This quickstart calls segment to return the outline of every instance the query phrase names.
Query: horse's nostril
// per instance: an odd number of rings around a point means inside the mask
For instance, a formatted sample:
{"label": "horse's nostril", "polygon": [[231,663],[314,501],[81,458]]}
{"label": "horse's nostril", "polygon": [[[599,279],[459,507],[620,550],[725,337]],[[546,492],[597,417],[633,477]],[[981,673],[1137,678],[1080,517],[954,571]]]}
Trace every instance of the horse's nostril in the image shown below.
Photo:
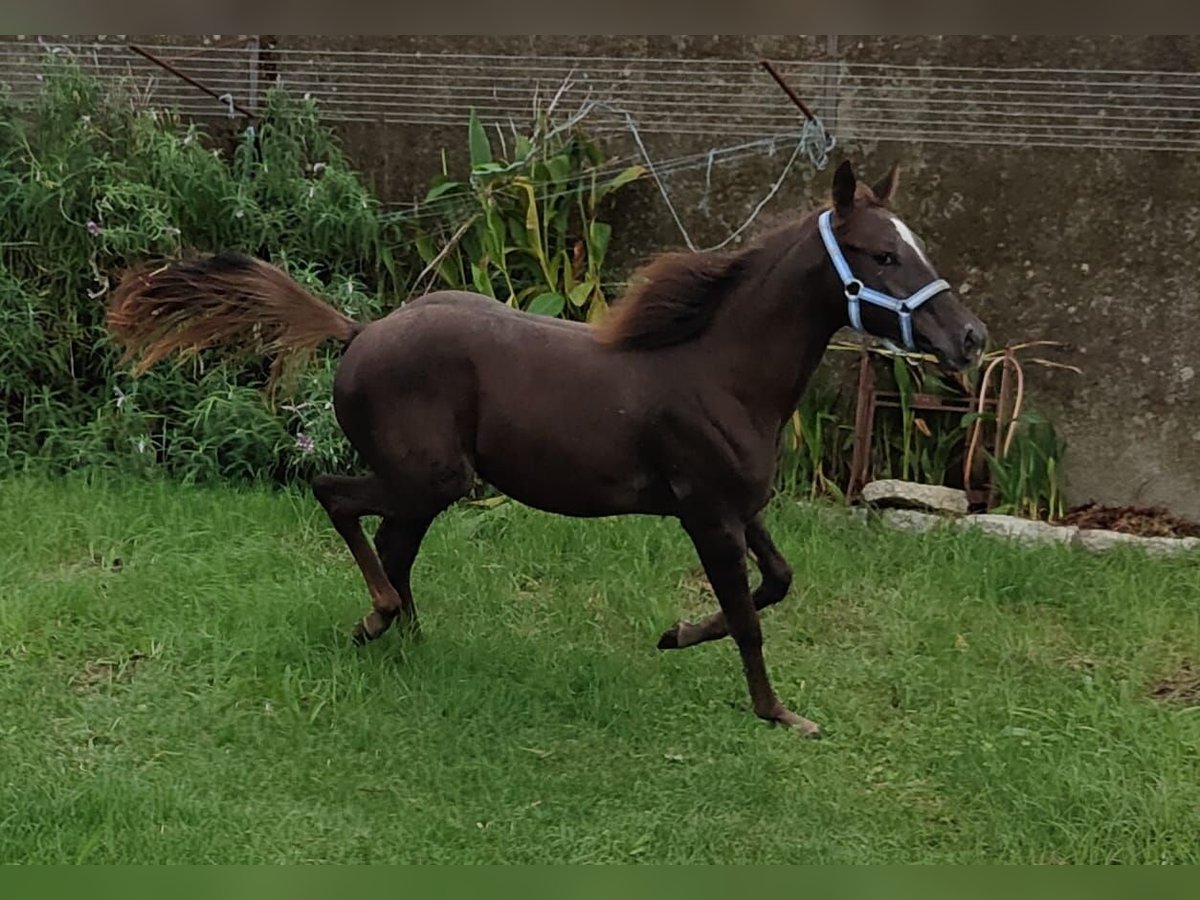
{"label": "horse's nostril", "polygon": [[972,326],[968,325],[963,336],[963,348],[966,354],[971,355],[982,349],[984,339],[983,335]]}

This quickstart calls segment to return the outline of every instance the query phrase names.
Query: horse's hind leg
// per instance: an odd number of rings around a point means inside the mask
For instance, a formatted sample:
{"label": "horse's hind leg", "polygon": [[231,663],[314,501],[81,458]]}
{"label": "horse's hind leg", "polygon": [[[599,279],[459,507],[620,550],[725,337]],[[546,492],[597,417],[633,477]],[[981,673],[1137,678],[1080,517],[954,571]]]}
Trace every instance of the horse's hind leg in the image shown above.
{"label": "horse's hind leg", "polygon": [[[398,627],[416,637],[420,631],[415,604],[412,596],[410,580],[411,570],[422,540],[437,513],[413,517],[387,516],[381,523],[375,535],[375,547],[389,582],[398,594],[400,601]],[[387,623],[371,622],[372,626],[383,624],[378,633],[386,629]],[[380,615],[376,609],[367,619]]]}
{"label": "horse's hind leg", "polygon": [[[784,599],[792,583],[792,572],[791,568],[776,546],[760,517],[756,516],[746,527],[745,536],[747,547],[754,557],[762,576],[762,581],[754,592],[752,600],[755,610],[760,611]],[[658,642],[658,649],[679,649],[726,637],[729,633],[724,613],[718,611],[695,623],[682,621],[665,631]]]}
{"label": "horse's hind leg", "polygon": [[[352,477],[321,475],[312,480],[312,489],[315,496],[326,510],[335,528],[347,544],[364,578],[371,596],[373,610],[358,623],[352,638],[360,644],[378,637],[388,628],[397,615],[406,613],[405,599],[393,584],[362,530],[360,520],[367,515],[389,516],[393,511],[384,484],[376,476]],[[415,616],[409,595],[408,610]]]}

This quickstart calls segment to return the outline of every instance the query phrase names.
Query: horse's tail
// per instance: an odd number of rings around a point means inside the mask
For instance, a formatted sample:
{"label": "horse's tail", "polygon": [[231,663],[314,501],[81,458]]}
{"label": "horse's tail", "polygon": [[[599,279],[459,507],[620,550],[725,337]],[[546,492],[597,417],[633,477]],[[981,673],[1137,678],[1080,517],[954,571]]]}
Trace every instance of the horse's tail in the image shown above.
{"label": "horse's tail", "polygon": [[140,355],[133,372],[140,375],[169,354],[194,355],[207,348],[220,348],[232,354],[251,353],[274,356],[270,377],[273,384],[288,363],[303,359],[327,339],[338,339],[348,344],[364,327],[316,296],[276,266],[239,254],[222,253],[157,264],[144,264],[127,271],[110,297],[106,324],[125,350],[122,364]]}

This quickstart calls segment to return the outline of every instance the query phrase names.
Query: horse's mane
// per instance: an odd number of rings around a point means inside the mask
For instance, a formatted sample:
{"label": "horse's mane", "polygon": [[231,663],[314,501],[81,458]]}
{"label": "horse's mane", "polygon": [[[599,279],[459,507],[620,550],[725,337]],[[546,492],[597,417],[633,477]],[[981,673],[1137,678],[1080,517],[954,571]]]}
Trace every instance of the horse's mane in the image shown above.
{"label": "horse's mane", "polygon": [[[597,327],[598,339],[604,344],[615,349],[649,350],[673,346],[695,339],[707,331],[731,290],[763,251],[773,247],[781,240],[793,240],[798,227],[811,221],[832,204],[827,200],[809,213],[788,220],[739,252],[728,254],[693,252],[670,252],[659,255],[632,273],[629,287]],[[856,187],[856,197],[863,205],[882,205],[869,185],[859,182]]]}
{"label": "horse's mane", "polygon": [[752,250],[733,254],[670,252],[661,254],[635,271],[630,279],[630,286],[597,327],[600,342],[616,349],[649,350],[672,346],[695,339],[706,331],[734,285],[745,271]]}

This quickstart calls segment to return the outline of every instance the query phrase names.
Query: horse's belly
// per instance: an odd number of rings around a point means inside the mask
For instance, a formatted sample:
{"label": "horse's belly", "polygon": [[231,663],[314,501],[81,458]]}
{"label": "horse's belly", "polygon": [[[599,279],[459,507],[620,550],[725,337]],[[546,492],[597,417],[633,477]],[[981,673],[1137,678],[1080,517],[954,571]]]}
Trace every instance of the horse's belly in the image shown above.
{"label": "horse's belly", "polygon": [[494,427],[482,427],[477,437],[475,465],[479,476],[513,499],[533,507],[558,514],[589,517],[641,512],[667,514],[670,510],[670,498],[646,459],[638,452],[638,443],[629,424],[598,419],[588,423],[572,422],[570,416],[554,424],[525,421],[517,415]]}

